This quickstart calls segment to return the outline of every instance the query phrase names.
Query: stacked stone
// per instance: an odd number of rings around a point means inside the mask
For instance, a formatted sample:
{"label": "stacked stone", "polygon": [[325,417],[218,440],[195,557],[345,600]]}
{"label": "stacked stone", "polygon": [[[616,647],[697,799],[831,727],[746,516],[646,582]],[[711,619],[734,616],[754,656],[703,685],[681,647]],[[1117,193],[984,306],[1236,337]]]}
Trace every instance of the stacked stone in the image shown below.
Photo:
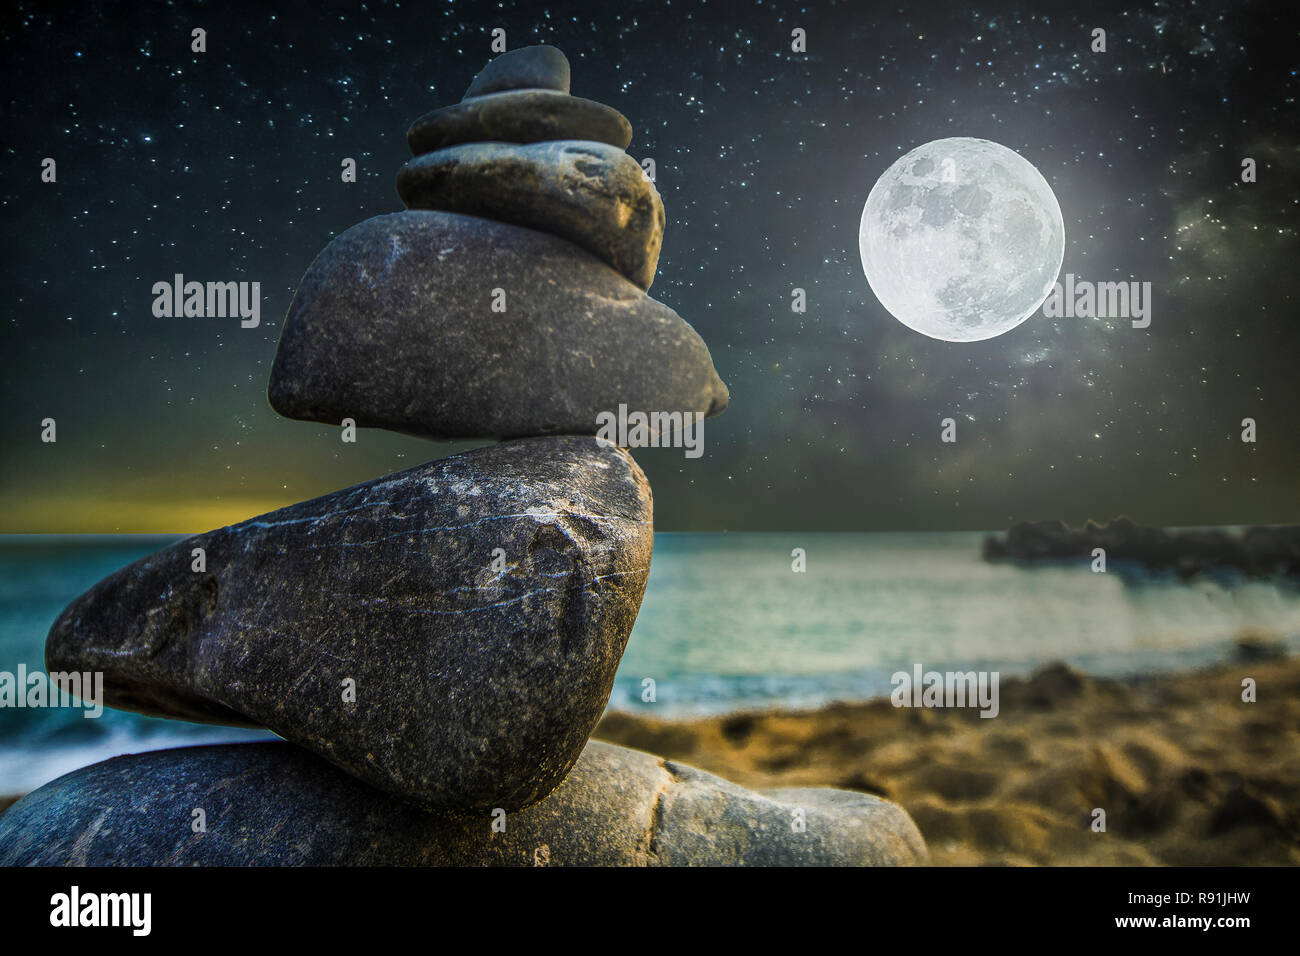
{"label": "stacked stone", "polygon": [[291,308],[272,374],[269,399],[277,411],[289,417],[336,424],[343,420],[434,438],[595,433],[598,414],[619,408],[719,414],[729,399],[702,339],[674,311],[645,294],[652,283],[664,231],[664,208],[653,184],[624,149],[632,137],[629,121],[610,107],[569,95],[569,66],[561,51],[542,45],[501,54],[474,80],[461,103],[430,112],[411,125],[407,139],[415,158],[400,170],[396,184],[409,211],[370,219],[342,233],[311,265]]}
{"label": "stacked stone", "polygon": [[[268,728],[289,742],[178,749],[111,760],[70,774],[29,795],[0,817],[0,864],[695,863],[892,863],[924,858],[924,846],[906,813],[873,797],[827,789],[755,794],[693,769],[589,739],[607,700],[647,582],[652,546],[652,493],[628,451],[596,437],[598,414],[619,408],[718,414],[728,399],[701,338],[674,312],[649,296],[665,219],[658,192],[626,152],[631,126],[611,108],[569,95],[569,65],[558,49],[535,47],[501,55],[473,81],[462,103],[424,115],[408,131],[414,158],[397,176],[406,211],[370,219],[342,233],[311,264],[290,309],[270,381],[270,402],[285,416],[337,424],[343,420],[434,438],[496,437],[504,440],[182,541],[117,572],[78,599],[56,620],[46,644],[49,671],[101,671],[107,704],[157,716]],[[207,827],[190,825],[201,808]]]}

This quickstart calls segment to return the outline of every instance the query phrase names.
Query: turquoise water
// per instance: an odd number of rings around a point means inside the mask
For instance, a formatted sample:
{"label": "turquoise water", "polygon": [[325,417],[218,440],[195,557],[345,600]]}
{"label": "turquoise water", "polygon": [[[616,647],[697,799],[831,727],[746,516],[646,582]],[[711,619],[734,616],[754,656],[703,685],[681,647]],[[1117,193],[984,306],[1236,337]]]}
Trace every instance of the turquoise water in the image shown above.
{"label": "turquoise water", "polygon": [[[1047,661],[1062,659],[1096,674],[1127,674],[1195,666],[1224,658],[1243,629],[1260,629],[1300,647],[1300,593],[1295,588],[1225,576],[1186,583],[1121,567],[1093,575],[1086,562],[1028,568],[982,562],[979,534],[659,534],[645,600],[616,681],[611,707],[665,717],[766,706],[811,707],[833,699],[864,699],[888,692],[890,674],[919,662],[929,669],[996,669],[1005,674],[1026,672]],[[48,628],[67,603],[107,574],[175,539],[139,536],[1,536],[0,541],[0,672],[43,668],[43,644]],[[194,743],[253,739],[266,734],[105,712],[100,719],[85,719],[77,709],[0,709],[0,793],[23,791],[79,766],[121,753]],[[793,573],[791,551],[805,550],[807,572]],[[646,678],[654,680],[655,702],[641,700]]]}
{"label": "turquoise water", "polygon": [[[1246,580],[1232,574],[1187,582],[1112,563],[1109,574],[1093,574],[1089,561],[1029,567],[984,562],[979,555],[983,534],[661,534],[657,536],[650,582],[610,705],[665,716],[771,705],[803,707],[888,694],[890,675],[917,662],[942,669],[984,668],[1023,674],[1048,661],[1064,660],[1095,674],[1122,675],[1196,666],[1228,656],[1242,630],[1258,629],[1300,647],[1300,593],[1293,586]],[[641,679],[655,679],[656,703],[641,702]],[[791,551],[799,547],[806,553],[806,573],[793,573]]]}

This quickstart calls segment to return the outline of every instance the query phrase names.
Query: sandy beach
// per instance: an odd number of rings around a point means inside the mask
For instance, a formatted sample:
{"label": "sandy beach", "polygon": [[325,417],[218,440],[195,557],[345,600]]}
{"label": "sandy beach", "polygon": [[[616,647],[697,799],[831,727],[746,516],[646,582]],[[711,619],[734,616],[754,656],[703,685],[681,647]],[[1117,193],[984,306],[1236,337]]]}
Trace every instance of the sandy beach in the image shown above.
{"label": "sandy beach", "polygon": [[[915,818],[937,865],[1292,865],[1300,863],[1300,658],[1283,656],[1273,645],[1247,642],[1236,662],[1202,670],[1122,680],[1086,677],[1060,664],[1046,666],[1027,679],[1002,680],[999,716],[983,720],[975,710],[898,709],[887,700],[834,704],[812,711],[763,711],[692,720],[656,720],[614,711],[605,715],[594,736],[693,765],[753,788],[828,786],[876,793],[901,804]],[[1257,682],[1257,703],[1241,701],[1241,680],[1249,676]],[[1092,830],[1094,808],[1106,810],[1106,832]],[[0,812],[16,799],[0,796]]]}
{"label": "sandy beach", "polygon": [[[1280,657],[1266,645],[1245,644],[1239,662],[1199,671],[1127,680],[1091,679],[1058,664],[1042,668],[1030,678],[1002,681],[1000,716],[982,720],[974,710],[895,709],[888,700],[833,705],[810,712],[757,712],[698,720],[662,721],[619,713],[607,714],[595,733],[599,738],[665,755],[755,788],[821,785],[873,792],[898,802],[912,815],[929,844],[933,863],[941,865],[1283,865],[1300,863],[1300,658]],[[1241,701],[1241,680],[1249,676],[1257,681],[1257,703]],[[1106,832],[1092,831],[1092,811],[1106,810]]]}

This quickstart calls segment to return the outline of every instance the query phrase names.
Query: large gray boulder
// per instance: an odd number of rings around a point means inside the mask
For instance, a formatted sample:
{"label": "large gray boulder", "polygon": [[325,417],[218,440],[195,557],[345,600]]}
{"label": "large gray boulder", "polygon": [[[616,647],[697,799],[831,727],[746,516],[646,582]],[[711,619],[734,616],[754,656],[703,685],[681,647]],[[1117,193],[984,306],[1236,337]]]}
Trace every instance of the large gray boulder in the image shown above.
{"label": "large gray boulder", "polygon": [[[651,493],[644,475],[626,452],[593,437],[556,437],[509,442],[438,460],[176,543],[113,574],[68,606],[49,632],[46,657],[49,671],[103,671],[107,704],[161,717],[266,727],[373,785],[428,807],[519,809],[545,797],[568,773],[601,715],[644,592],[652,550]],[[206,571],[191,570],[197,548],[204,549]]]}
{"label": "large gray boulder", "polygon": [[534,230],[447,212],[411,211],[371,218],[345,231],[323,250],[304,276],[289,311],[271,375],[268,399],[286,417],[338,424],[345,416],[358,423],[431,438],[506,437],[546,434],[597,434],[600,413],[616,413],[622,403],[631,411],[718,414],[729,398],[700,336],[671,309],[648,296],[600,260],[565,239]]}
{"label": "large gray boulder", "polygon": [[592,740],[564,784],[542,802],[517,813],[430,813],[386,796],[285,743],[258,743],[176,749],[117,758],[68,774],[28,795],[0,817],[0,865],[472,865],[621,865],[644,866],[723,865],[892,865],[925,862],[927,852],[915,825],[901,808],[866,794],[817,788],[755,793],[695,769]]}
{"label": "large gray boulder", "polygon": [[497,142],[526,143],[549,140],[587,140],[605,143],[625,150],[632,139],[631,123],[618,111],[601,103],[555,91],[529,89],[483,95],[431,111],[414,121],[406,135],[411,152],[416,155],[464,142]]}
{"label": "large gray boulder", "polygon": [[567,140],[523,145],[500,143],[463,144],[418,156],[397,172],[397,192],[408,208],[464,213],[549,232],[571,240],[610,265],[644,291],[653,283],[665,226],[664,206],[655,188],[636,161],[615,147],[595,142]]}

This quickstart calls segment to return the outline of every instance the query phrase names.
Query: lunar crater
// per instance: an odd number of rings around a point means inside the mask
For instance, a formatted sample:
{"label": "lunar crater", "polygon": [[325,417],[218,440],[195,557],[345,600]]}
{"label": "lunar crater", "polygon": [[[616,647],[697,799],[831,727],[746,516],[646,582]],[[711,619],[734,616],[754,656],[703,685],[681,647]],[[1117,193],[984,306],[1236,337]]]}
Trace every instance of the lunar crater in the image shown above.
{"label": "lunar crater", "polygon": [[1065,251],[1062,212],[1048,183],[1026,159],[999,144],[975,138],[948,138],[921,145],[892,164],[872,189],[863,211],[859,239],[863,267],[874,293],[887,310],[908,327],[937,339],[956,342],[985,340],[1017,327],[1040,307],[1059,272]]}

